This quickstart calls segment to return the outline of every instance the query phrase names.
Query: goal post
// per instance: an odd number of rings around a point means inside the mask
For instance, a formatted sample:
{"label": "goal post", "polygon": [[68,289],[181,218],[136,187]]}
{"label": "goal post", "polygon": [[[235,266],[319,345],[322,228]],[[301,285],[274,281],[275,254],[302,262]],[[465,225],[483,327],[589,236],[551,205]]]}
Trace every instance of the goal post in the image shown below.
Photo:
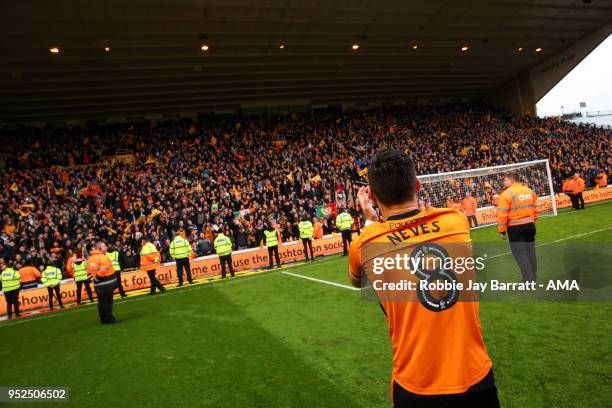
{"label": "goal post", "polygon": [[419,176],[422,188],[418,195],[420,207],[447,207],[456,208],[465,212],[470,213],[470,195],[476,202],[475,213],[479,226],[496,223],[495,211],[498,197],[504,189],[503,181],[505,174],[514,173],[518,174],[520,181],[524,183],[534,191],[538,197],[538,212],[550,212],[554,215],[557,215],[556,201],[549,163],[547,159],[511,164]]}
{"label": "goal post", "polygon": [[547,176],[549,184],[549,188],[551,193],[551,198],[552,210],[554,215],[557,215],[557,207],[556,198],[554,190],[552,177],[551,173],[550,164],[548,158],[544,161],[546,162],[546,166]]}
{"label": "goal post", "polygon": [[[496,166],[418,176],[422,186],[418,194],[418,204],[420,208],[439,207],[449,207],[458,209],[469,215],[473,213],[471,227],[488,225],[496,223],[496,213],[497,199],[504,189],[503,181],[506,174],[511,173],[517,173],[520,180],[533,190],[538,195],[538,212],[543,213],[550,213],[557,216],[557,207],[549,161],[543,159],[518,163]],[[360,181],[353,181],[354,192],[361,186],[367,183],[366,176]]]}

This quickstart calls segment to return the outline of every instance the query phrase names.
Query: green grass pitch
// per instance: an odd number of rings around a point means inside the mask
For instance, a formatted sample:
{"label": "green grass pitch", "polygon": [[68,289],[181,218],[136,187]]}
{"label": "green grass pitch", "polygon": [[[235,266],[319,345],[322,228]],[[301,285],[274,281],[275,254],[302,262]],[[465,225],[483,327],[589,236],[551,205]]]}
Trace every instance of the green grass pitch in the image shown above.
{"label": "green grass pitch", "polygon": [[[347,257],[332,256],[311,264],[175,290],[153,297],[132,297],[115,303],[115,314],[122,324],[102,327],[98,322],[95,305],[0,324],[0,386],[69,386],[71,402],[57,406],[100,407],[146,406],[153,407],[389,407],[390,345],[385,319],[377,304],[362,300],[359,291],[287,275],[283,271],[346,285]],[[502,407],[578,407],[605,406],[612,400],[611,321],[612,304],[608,302],[481,302],[483,335],[493,362]],[[539,248],[546,257],[556,258],[560,247],[577,242],[592,242],[589,258],[607,259],[612,241],[612,202],[588,206],[584,212],[563,211],[558,217],[543,217],[538,224],[538,243],[550,243]],[[511,256],[501,256],[496,272],[508,280],[519,280],[519,272]],[[498,241],[495,228],[483,228],[473,232],[474,241]],[[609,280],[611,267],[602,264]]]}

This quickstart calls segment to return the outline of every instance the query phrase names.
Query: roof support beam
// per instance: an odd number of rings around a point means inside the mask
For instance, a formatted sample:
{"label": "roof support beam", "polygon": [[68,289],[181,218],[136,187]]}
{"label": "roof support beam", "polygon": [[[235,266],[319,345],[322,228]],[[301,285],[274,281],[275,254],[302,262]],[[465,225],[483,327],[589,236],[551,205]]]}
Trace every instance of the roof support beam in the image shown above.
{"label": "roof support beam", "polygon": [[543,97],[602,42],[612,33],[612,21],[594,32],[580,39],[529,70],[523,72],[510,80],[487,96],[486,101],[493,105],[508,108],[517,115],[536,114],[536,103]]}

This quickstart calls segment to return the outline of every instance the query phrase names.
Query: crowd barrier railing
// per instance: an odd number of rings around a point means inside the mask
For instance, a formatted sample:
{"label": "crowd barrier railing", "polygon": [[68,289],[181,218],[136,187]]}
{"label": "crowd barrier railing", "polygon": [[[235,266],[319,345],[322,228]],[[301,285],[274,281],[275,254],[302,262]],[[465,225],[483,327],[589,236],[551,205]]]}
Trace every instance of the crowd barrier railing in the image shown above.
{"label": "crowd barrier railing", "polygon": [[[268,265],[268,254],[266,248],[252,248],[233,252],[232,257],[233,266],[236,271],[261,268]],[[216,276],[220,274],[220,264],[218,255],[211,255],[191,260],[191,271],[194,279]],[[25,311],[48,306],[48,290],[40,284],[38,288],[20,291],[20,310]],[[313,241],[313,249],[316,256],[336,254],[342,251],[342,240],[340,234],[331,234]],[[149,280],[146,272],[138,270],[122,272],[121,277],[125,292],[149,287]],[[293,241],[281,244],[279,251],[280,258],[283,262],[294,261],[304,258],[302,241]],[[584,191],[583,196],[586,203],[612,199],[612,186]],[[156,276],[164,284],[177,282],[176,269],[174,261],[164,264],[157,269]],[[60,285],[60,292],[63,302],[71,302],[76,300],[76,285],[72,279],[66,279]],[[476,216],[479,224],[491,224],[496,222],[495,206],[478,208]],[[564,193],[556,195],[557,208],[564,208],[571,207],[571,202],[568,196]],[[538,212],[552,211],[552,203],[549,197],[538,199]],[[3,293],[0,297],[0,315],[6,315],[6,304]]]}
{"label": "crowd barrier railing", "polygon": [[[587,203],[612,199],[612,186],[602,187],[583,191],[583,196],[585,203]],[[479,225],[496,223],[496,208],[492,206],[478,208],[476,211],[476,217]],[[537,207],[539,214],[552,211],[552,201],[550,197],[539,197],[537,203]],[[567,208],[572,206],[571,201],[568,195],[564,193],[556,194],[555,198],[557,209]]]}
{"label": "crowd barrier railing", "polygon": [[[261,268],[269,264],[267,249],[258,247],[233,252],[232,257],[233,266],[236,271]],[[198,279],[220,275],[220,264],[218,255],[211,255],[191,260],[191,271],[194,279]],[[36,288],[20,291],[20,310],[25,311],[44,307],[48,307],[48,289],[40,285]],[[342,251],[342,240],[340,234],[330,234],[319,239],[313,240],[313,249],[315,256],[336,254]],[[138,270],[121,272],[122,284],[126,292],[150,287],[150,283],[146,272]],[[280,244],[279,253],[282,262],[286,262],[299,260],[304,258],[302,241],[293,241]],[[156,271],[156,277],[164,284],[177,282],[175,262],[170,262],[162,265]],[[76,283],[71,279],[65,279],[60,284],[60,294],[64,303],[76,301]],[[0,315],[6,315],[6,303],[3,293],[0,297]],[[87,294],[82,293],[84,300]]]}

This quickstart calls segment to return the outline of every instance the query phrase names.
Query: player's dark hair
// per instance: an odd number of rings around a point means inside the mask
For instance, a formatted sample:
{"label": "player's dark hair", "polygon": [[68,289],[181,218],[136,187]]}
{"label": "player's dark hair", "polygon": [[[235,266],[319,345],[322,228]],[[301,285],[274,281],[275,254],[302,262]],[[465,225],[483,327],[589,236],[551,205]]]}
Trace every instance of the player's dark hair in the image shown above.
{"label": "player's dark hair", "polygon": [[405,203],[415,198],[417,180],[415,166],[412,158],[400,150],[394,149],[389,149],[378,152],[368,166],[368,179],[371,190],[378,201],[382,204],[389,206]]}

